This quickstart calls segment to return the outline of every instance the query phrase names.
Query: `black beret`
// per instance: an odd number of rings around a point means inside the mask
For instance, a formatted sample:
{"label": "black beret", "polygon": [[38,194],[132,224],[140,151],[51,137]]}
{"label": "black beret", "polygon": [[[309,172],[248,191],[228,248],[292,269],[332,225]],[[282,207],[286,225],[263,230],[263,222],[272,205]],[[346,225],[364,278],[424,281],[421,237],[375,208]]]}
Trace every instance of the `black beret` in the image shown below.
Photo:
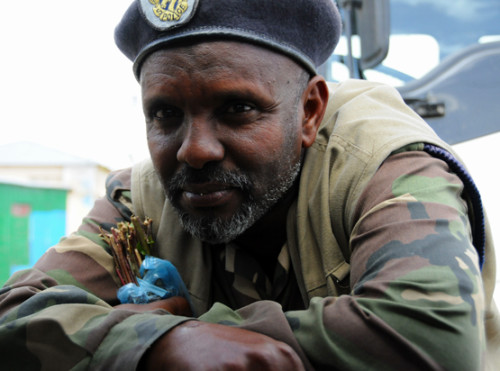
{"label": "black beret", "polygon": [[263,46],[286,55],[298,62],[312,73],[316,74],[316,68],[327,60],[338,42],[341,32],[341,19],[334,0],[146,0],[136,0],[130,6],[115,30],[115,41],[120,50],[134,63],[134,73],[138,79],[142,62],[153,51],[190,40],[227,39],[238,40]]}

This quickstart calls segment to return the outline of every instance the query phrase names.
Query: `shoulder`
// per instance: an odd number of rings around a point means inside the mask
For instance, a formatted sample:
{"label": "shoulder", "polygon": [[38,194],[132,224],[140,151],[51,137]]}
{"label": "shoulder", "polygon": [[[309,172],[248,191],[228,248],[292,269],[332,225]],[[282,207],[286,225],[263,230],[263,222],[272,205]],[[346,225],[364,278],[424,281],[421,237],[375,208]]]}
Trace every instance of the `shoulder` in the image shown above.
{"label": "shoulder", "polygon": [[374,152],[385,151],[387,155],[396,148],[402,147],[414,142],[426,142],[441,145],[441,141],[427,123],[406,104],[397,90],[393,87],[383,84],[370,82],[362,80],[348,80],[339,84],[329,83],[330,95],[326,112],[318,135],[317,143],[326,144],[333,141],[344,143],[360,148],[370,154]]}
{"label": "shoulder", "polygon": [[117,193],[121,191],[126,190],[130,191],[131,187],[131,176],[132,168],[126,168],[111,172],[108,176],[106,180],[106,194],[108,197],[115,198]]}

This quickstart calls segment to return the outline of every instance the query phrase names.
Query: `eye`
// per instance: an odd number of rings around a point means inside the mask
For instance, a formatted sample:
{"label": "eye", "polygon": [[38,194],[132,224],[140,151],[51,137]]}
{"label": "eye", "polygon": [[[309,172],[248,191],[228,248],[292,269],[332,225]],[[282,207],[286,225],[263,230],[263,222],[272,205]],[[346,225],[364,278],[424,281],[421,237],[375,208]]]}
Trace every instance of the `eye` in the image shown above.
{"label": "eye", "polygon": [[228,106],[226,112],[229,113],[233,114],[242,113],[246,113],[251,111],[255,109],[256,108],[252,105],[247,103],[237,102],[238,103],[233,103]]}
{"label": "eye", "polygon": [[245,125],[253,123],[257,121],[262,114],[262,110],[260,108],[254,101],[236,99],[234,100],[229,100],[222,106],[220,108],[217,113],[221,122],[224,122],[229,125]]}
{"label": "eye", "polygon": [[171,106],[161,106],[159,107],[154,107],[151,111],[150,117],[156,120],[167,120],[173,118],[182,118],[183,114],[183,112],[179,109],[175,107]]}
{"label": "eye", "polygon": [[153,125],[159,128],[166,129],[174,128],[182,124],[184,113],[183,111],[175,106],[159,102],[158,104],[152,104],[146,111],[146,120],[148,124]]}

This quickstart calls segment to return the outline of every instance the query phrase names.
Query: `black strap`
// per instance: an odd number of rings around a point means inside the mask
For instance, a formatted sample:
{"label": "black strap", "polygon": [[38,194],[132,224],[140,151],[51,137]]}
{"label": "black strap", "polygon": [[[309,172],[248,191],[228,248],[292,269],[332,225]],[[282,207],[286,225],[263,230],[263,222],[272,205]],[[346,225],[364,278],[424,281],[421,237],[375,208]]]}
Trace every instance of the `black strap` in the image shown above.
{"label": "black strap", "polygon": [[485,217],[480,194],[471,176],[462,164],[450,153],[444,149],[430,144],[424,144],[424,151],[435,157],[445,161],[453,172],[460,178],[464,185],[464,189],[468,197],[469,197],[472,208],[472,212],[474,216],[474,220],[471,220],[472,230],[473,244],[479,255],[479,263],[481,270],[483,266],[485,257],[485,242],[486,238],[485,229]]}

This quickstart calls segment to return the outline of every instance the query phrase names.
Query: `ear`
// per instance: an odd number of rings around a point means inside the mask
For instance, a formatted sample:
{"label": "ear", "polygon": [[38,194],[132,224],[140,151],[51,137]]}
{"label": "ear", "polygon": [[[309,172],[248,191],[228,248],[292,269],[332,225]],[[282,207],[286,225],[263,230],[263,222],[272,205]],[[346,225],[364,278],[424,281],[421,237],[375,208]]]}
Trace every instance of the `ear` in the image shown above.
{"label": "ear", "polygon": [[328,101],[329,94],[327,85],[325,79],[321,76],[317,75],[310,79],[309,83],[302,96],[303,110],[302,133],[302,148],[309,148],[313,143],[325,113]]}

